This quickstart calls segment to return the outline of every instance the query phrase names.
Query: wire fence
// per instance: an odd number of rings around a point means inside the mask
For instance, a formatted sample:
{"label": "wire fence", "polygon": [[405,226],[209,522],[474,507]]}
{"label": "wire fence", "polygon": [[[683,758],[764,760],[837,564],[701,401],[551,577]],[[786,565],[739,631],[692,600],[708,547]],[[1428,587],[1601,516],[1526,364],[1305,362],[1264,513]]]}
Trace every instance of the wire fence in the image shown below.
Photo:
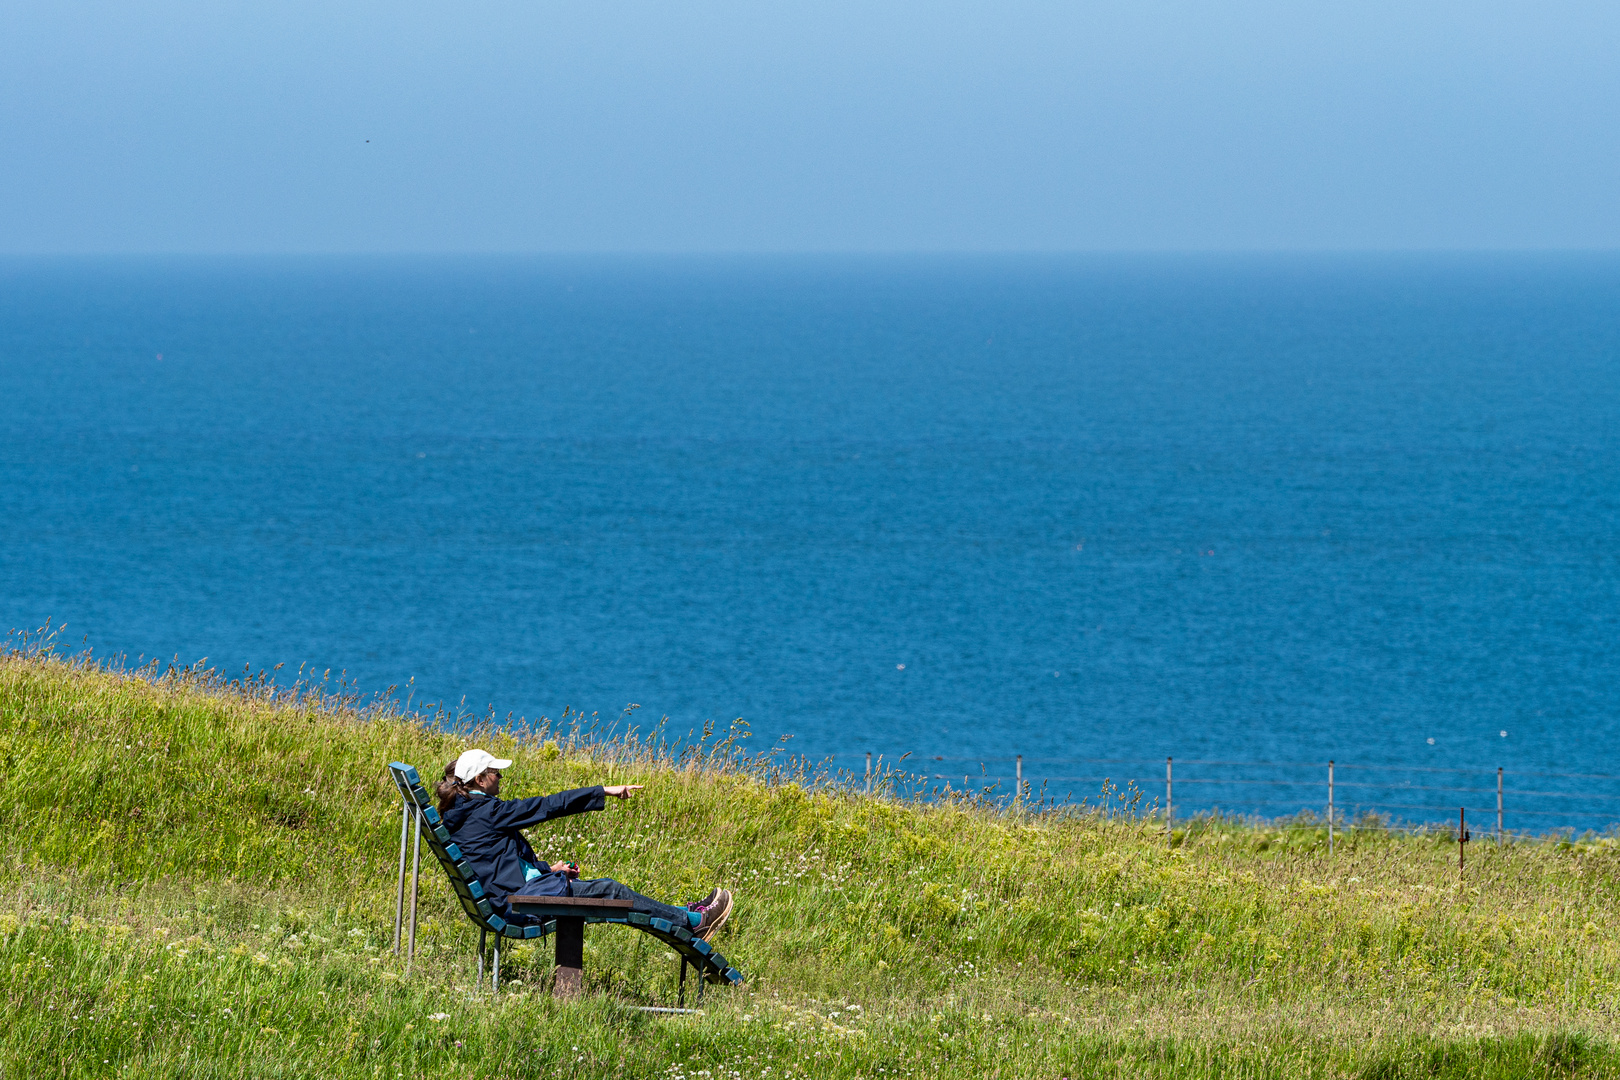
{"label": "wire fence", "polygon": [[1212,816],[1267,820],[1312,820],[1338,828],[1397,829],[1456,827],[1501,838],[1612,831],[1620,824],[1620,775],[1492,767],[1409,766],[1326,761],[1313,762],[1167,758],[1163,759],[909,756],[891,761],[868,754],[834,754],[834,762],[856,786],[883,784],[927,796],[972,795],[997,801],[1085,808],[1173,820]]}

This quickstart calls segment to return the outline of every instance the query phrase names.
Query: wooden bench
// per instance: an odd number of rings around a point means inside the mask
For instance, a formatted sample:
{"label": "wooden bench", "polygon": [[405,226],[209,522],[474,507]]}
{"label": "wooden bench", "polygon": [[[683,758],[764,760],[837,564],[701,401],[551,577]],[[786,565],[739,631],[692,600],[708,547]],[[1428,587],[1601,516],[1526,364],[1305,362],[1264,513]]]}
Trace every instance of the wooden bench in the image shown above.
{"label": "wooden bench", "polygon": [[[699,1000],[705,983],[736,985],[744,981],[744,976],[707,942],[694,936],[689,927],[630,910],[631,901],[576,897],[512,894],[505,899],[512,911],[542,919],[538,925],[516,925],[494,913],[493,905],[452,839],[414,767],[396,761],[387,767],[403,799],[400,859],[400,902],[396,912],[395,949],[398,953],[404,891],[407,832],[411,818],[416,822],[418,862],[421,839],[425,839],[446,873],[469,919],[480,929],[477,986],[481,984],[488,937],[494,935],[492,990],[498,991],[501,939],[532,940],[556,933],[554,994],[569,996],[579,993],[583,984],[583,928],[588,923],[624,924],[659,939],[681,958],[678,998],[683,1005],[687,968],[697,971]],[[412,881],[411,951],[414,956],[416,885]]]}

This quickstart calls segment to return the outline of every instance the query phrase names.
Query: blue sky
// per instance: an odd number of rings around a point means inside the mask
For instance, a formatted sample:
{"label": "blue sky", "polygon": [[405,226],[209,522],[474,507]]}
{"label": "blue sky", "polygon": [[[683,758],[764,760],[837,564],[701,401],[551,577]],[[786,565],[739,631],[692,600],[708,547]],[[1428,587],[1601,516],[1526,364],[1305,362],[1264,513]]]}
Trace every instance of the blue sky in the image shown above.
{"label": "blue sky", "polygon": [[320,2],[0,0],[0,252],[970,251],[1579,248],[1620,247],[1620,5],[1590,2],[1120,2],[819,0],[659,2]]}

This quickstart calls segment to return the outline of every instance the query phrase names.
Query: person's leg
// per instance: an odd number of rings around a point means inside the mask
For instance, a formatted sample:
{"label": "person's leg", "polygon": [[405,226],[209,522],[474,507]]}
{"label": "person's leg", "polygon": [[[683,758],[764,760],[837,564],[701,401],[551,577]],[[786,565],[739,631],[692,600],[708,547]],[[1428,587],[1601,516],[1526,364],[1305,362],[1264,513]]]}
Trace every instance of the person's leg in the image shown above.
{"label": "person's leg", "polygon": [[639,894],[614,879],[578,879],[569,883],[569,895],[580,897],[632,900],[632,910],[666,919],[678,926],[690,925],[688,909],[664,903]]}

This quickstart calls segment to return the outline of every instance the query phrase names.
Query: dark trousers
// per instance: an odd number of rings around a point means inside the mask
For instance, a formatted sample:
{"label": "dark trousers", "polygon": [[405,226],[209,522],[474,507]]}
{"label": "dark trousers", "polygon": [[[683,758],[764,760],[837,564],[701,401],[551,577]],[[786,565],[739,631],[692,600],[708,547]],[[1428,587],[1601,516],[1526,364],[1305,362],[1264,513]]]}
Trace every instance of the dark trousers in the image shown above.
{"label": "dark trousers", "polygon": [[583,879],[571,881],[568,886],[568,895],[577,897],[632,900],[632,910],[666,919],[677,926],[690,926],[686,909],[657,901],[637,893],[613,878]]}

